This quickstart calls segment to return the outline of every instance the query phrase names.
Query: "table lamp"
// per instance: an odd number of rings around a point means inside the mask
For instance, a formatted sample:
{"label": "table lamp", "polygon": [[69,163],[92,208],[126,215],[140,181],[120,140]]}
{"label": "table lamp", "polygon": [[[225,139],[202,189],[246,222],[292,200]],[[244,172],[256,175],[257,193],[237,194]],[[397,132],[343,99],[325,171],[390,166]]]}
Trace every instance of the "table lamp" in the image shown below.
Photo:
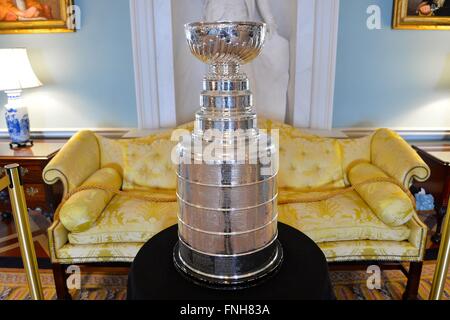
{"label": "table lamp", "polygon": [[24,148],[34,145],[30,138],[30,125],[28,111],[22,100],[21,95],[23,89],[38,87],[42,85],[33,70],[27,54],[27,50],[23,48],[15,48],[13,49],[0,49],[0,91],[5,91],[8,98],[8,102],[6,106],[6,121],[11,141],[10,148]]}

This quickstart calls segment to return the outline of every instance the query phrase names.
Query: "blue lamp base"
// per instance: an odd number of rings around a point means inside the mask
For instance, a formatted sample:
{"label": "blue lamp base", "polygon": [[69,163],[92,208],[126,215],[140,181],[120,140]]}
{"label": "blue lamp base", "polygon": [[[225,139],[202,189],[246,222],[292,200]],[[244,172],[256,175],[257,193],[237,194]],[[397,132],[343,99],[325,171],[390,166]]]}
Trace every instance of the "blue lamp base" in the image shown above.
{"label": "blue lamp base", "polygon": [[14,91],[12,92],[7,92],[9,100],[7,105],[5,106],[6,110],[5,117],[9,135],[11,139],[10,147],[14,149],[21,148],[27,148],[33,146],[30,135],[30,124],[28,112],[27,108],[22,104],[21,93],[20,91]]}

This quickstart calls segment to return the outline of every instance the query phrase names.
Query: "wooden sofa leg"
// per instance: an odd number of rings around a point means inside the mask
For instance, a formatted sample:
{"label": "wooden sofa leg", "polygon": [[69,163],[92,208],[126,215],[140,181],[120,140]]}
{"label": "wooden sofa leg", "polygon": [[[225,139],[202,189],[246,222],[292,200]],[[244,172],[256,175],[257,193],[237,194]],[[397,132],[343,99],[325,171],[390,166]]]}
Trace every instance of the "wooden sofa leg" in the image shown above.
{"label": "wooden sofa leg", "polygon": [[62,300],[71,300],[72,298],[67,287],[67,279],[68,277],[66,273],[66,266],[61,264],[55,263],[52,266],[55,285],[56,289],[57,299]]}
{"label": "wooden sofa leg", "polygon": [[403,296],[403,300],[417,300],[418,298],[418,294],[420,283],[423,265],[423,262],[411,262],[408,274],[408,280],[406,288]]}

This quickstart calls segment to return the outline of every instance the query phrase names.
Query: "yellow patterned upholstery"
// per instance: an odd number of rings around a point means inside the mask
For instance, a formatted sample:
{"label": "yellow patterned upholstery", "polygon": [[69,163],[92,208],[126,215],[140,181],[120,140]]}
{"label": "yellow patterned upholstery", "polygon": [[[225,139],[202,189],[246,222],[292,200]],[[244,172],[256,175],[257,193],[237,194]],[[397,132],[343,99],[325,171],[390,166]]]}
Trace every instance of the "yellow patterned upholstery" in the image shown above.
{"label": "yellow patterned upholstery", "polygon": [[66,244],[65,246],[58,250],[56,254],[57,258],[52,260],[63,264],[86,263],[117,262],[132,262],[144,243],[107,243],[109,244],[77,245]]}
{"label": "yellow patterned upholstery", "polygon": [[372,135],[366,137],[357,139],[344,139],[338,140],[342,151],[342,166],[345,180],[345,184],[348,186],[351,184],[348,180],[347,174],[351,165],[356,161],[362,161],[371,162],[371,141],[373,137]]}
{"label": "yellow patterned upholstery", "polygon": [[352,192],[320,202],[291,204],[279,206],[279,220],[302,231],[317,243],[342,241],[363,240],[377,240],[400,241],[408,240],[411,230],[404,225],[398,227],[392,228],[386,225],[381,221],[377,217],[356,192]]}
{"label": "yellow patterned upholstery", "polygon": [[[404,194],[393,185],[375,184],[344,195],[324,201],[311,203],[294,203],[279,206],[280,221],[288,224],[304,232],[318,243],[329,261],[385,260],[394,261],[419,261],[423,258],[427,229],[420,221]],[[375,175],[387,175],[409,187],[412,177],[424,182],[429,176],[429,169],[412,148],[395,133],[384,128],[365,138],[336,140],[320,138],[306,134],[300,130],[284,124],[259,118],[259,126],[263,129],[278,129],[280,150],[280,201],[326,193]],[[48,166],[44,172],[44,178],[47,183],[62,181],[67,192],[83,184],[93,174],[101,168],[114,168],[123,178],[122,189],[136,192],[136,190],[172,199],[175,193],[175,171],[170,161],[170,153],[174,142],[170,141],[171,131],[160,132],[144,138],[131,140],[112,140],[84,131],[74,136]],[[49,236],[52,261],[62,263],[70,263],[131,261],[145,241],[159,232],[176,223],[177,202],[151,203],[135,200],[122,196],[115,196],[89,228],[78,232],[71,232],[65,228],[58,216],[49,230]],[[179,127],[191,131],[193,122]]]}
{"label": "yellow patterned upholstery", "polygon": [[[421,253],[419,248],[415,247],[406,241],[402,242],[390,241],[354,241],[346,242],[333,242],[319,243],[319,247],[321,248],[329,262],[355,261],[366,260],[391,261],[416,261],[420,260]],[[64,264],[87,263],[112,262],[132,262],[144,243],[107,243],[109,244],[79,245],[75,245],[67,244],[57,252],[57,259],[52,260]]]}
{"label": "yellow patterned upholstery", "polygon": [[172,151],[176,145],[176,143],[167,139],[161,139],[151,142],[129,142],[123,146],[124,158],[124,181],[123,190],[144,190],[148,188],[175,189],[177,181],[176,176],[176,168],[171,159]]}
{"label": "yellow patterned upholstery", "polygon": [[100,168],[113,168],[123,176],[124,161],[122,144],[123,146],[124,142],[120,140],[114,140],[110,139],[97,135],[100,151]]}
{"label": "yellow patterned upholstery", "polygon": [[336,140],[311,137],[291,138],[280,137],[280,147],[279,151],[280,157],[279,186],[283,188],[294,188],[300,190],[309,190],[334,187],[344,187],[344,177],[341,163],[342,163],[341,151],[338,143]]}
{"label": "yellow patterned upholstery", "polygon": [[72,244],[91,244],[124,243],[135,242],[144,243],[157,233],[177,223],[177,215],[178,207],[176,202],[166,203],[155,203],[127,198],[120,196],[116,196],[105,209],[102,215],[89,230],[82,232],[69,234],[69,242]]}
{"label": "yellow patterned upholstery", "polygon": [[[414,213],[414,208],[410,198],[406,195],[400,187],[391,183],[382,182],[360,186],[356,188],[358,193],[370,207],[379,219],[389,226],[395,227],[404,225],[411,220]],[[388,177],[385,173],[375,166],[369,163],[360,163],[350,169],[348,176],[351,184],[357,184],[370,179],[381,177]]]}
{"label": "yellow patterned upholstery", "polygon": [[[106,206],[111,200],[113,196],[110,192],[99,190],[85,190],[74,195],[63,205],[59,213],[59,218],[66,229],[72,232],[80,232],[88,230],[94,225],[97,220],[102,214]],[[118,172],[112,168],[104,168],[97,171],[82,184],[82,186],[102,186],[119,191],[122,184],[122,179]]]}
{"label": "yellow patterned upholstery", "polygon": [[63,183],[65,194],[79,186],[89,177],[100,168],[100,151],[97,137],[93,132],[87,131],[82,131],[73,136],[72,138],[51,161],[44,170],[43,175],[44,181],[49,184],[53,184],[59,181]]}
{"label": "yellow patterned upholstery", "polygon": [[406,241],[401,242],[395,241],[366,241],[335,242],[319,243],[319,247],[322,249],[329,262],[359,261],[361,260],[374,261],[395,261],[416,262],[422,260],[424,251],[414,246],[410,243]]}
{"label": "yellow patterned upholstery", "polygon": [[374,135],[372,140],[371,155],[371,159],[372,163],[380,168],[389,175],[394,178],[403,183],[406,187],[410,187],[414,178],[420,181],[426,181],[430,175],[430,171],[418,154],[396,133],[387,129],[379,129]]}

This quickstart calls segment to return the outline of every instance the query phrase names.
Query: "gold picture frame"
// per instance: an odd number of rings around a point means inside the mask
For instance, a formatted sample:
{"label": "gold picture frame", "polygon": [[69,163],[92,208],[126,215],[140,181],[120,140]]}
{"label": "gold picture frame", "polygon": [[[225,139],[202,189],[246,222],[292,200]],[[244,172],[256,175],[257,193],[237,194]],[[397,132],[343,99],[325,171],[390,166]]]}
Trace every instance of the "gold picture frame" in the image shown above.
{"label": "gold picture frame", "polygon": [[[424,30],[450,30],[450,14],[445,16],[438,16],[434,14],[431,14],[427,16],[419,14],[419,12],[412,12],[412,8],[417,4],[419,6],[425,2],[433,2],[435,1],[413,0],[394,0],[393,27],[395,29]],[[444,0],[443,3],[448,2],[446,6],[450,5],[450,0]],[[438,1],[442,3],[442,0]]]}
{"label": "gold picture frame", "polygon": [[[69,23],[69,11],[74,5],[74,0],[33,0],[46,7],[46,9],[50,8],[51,18],[46,18],[46,17],[30,19],[26,22],[27,18],[20,21],[5,21],[0,20],[0,34],[26,34],[49,33],[56,33],[75,32],[75,26],[73,23]],[[5,0],[5,2],[11,1],[13,0]]]}

